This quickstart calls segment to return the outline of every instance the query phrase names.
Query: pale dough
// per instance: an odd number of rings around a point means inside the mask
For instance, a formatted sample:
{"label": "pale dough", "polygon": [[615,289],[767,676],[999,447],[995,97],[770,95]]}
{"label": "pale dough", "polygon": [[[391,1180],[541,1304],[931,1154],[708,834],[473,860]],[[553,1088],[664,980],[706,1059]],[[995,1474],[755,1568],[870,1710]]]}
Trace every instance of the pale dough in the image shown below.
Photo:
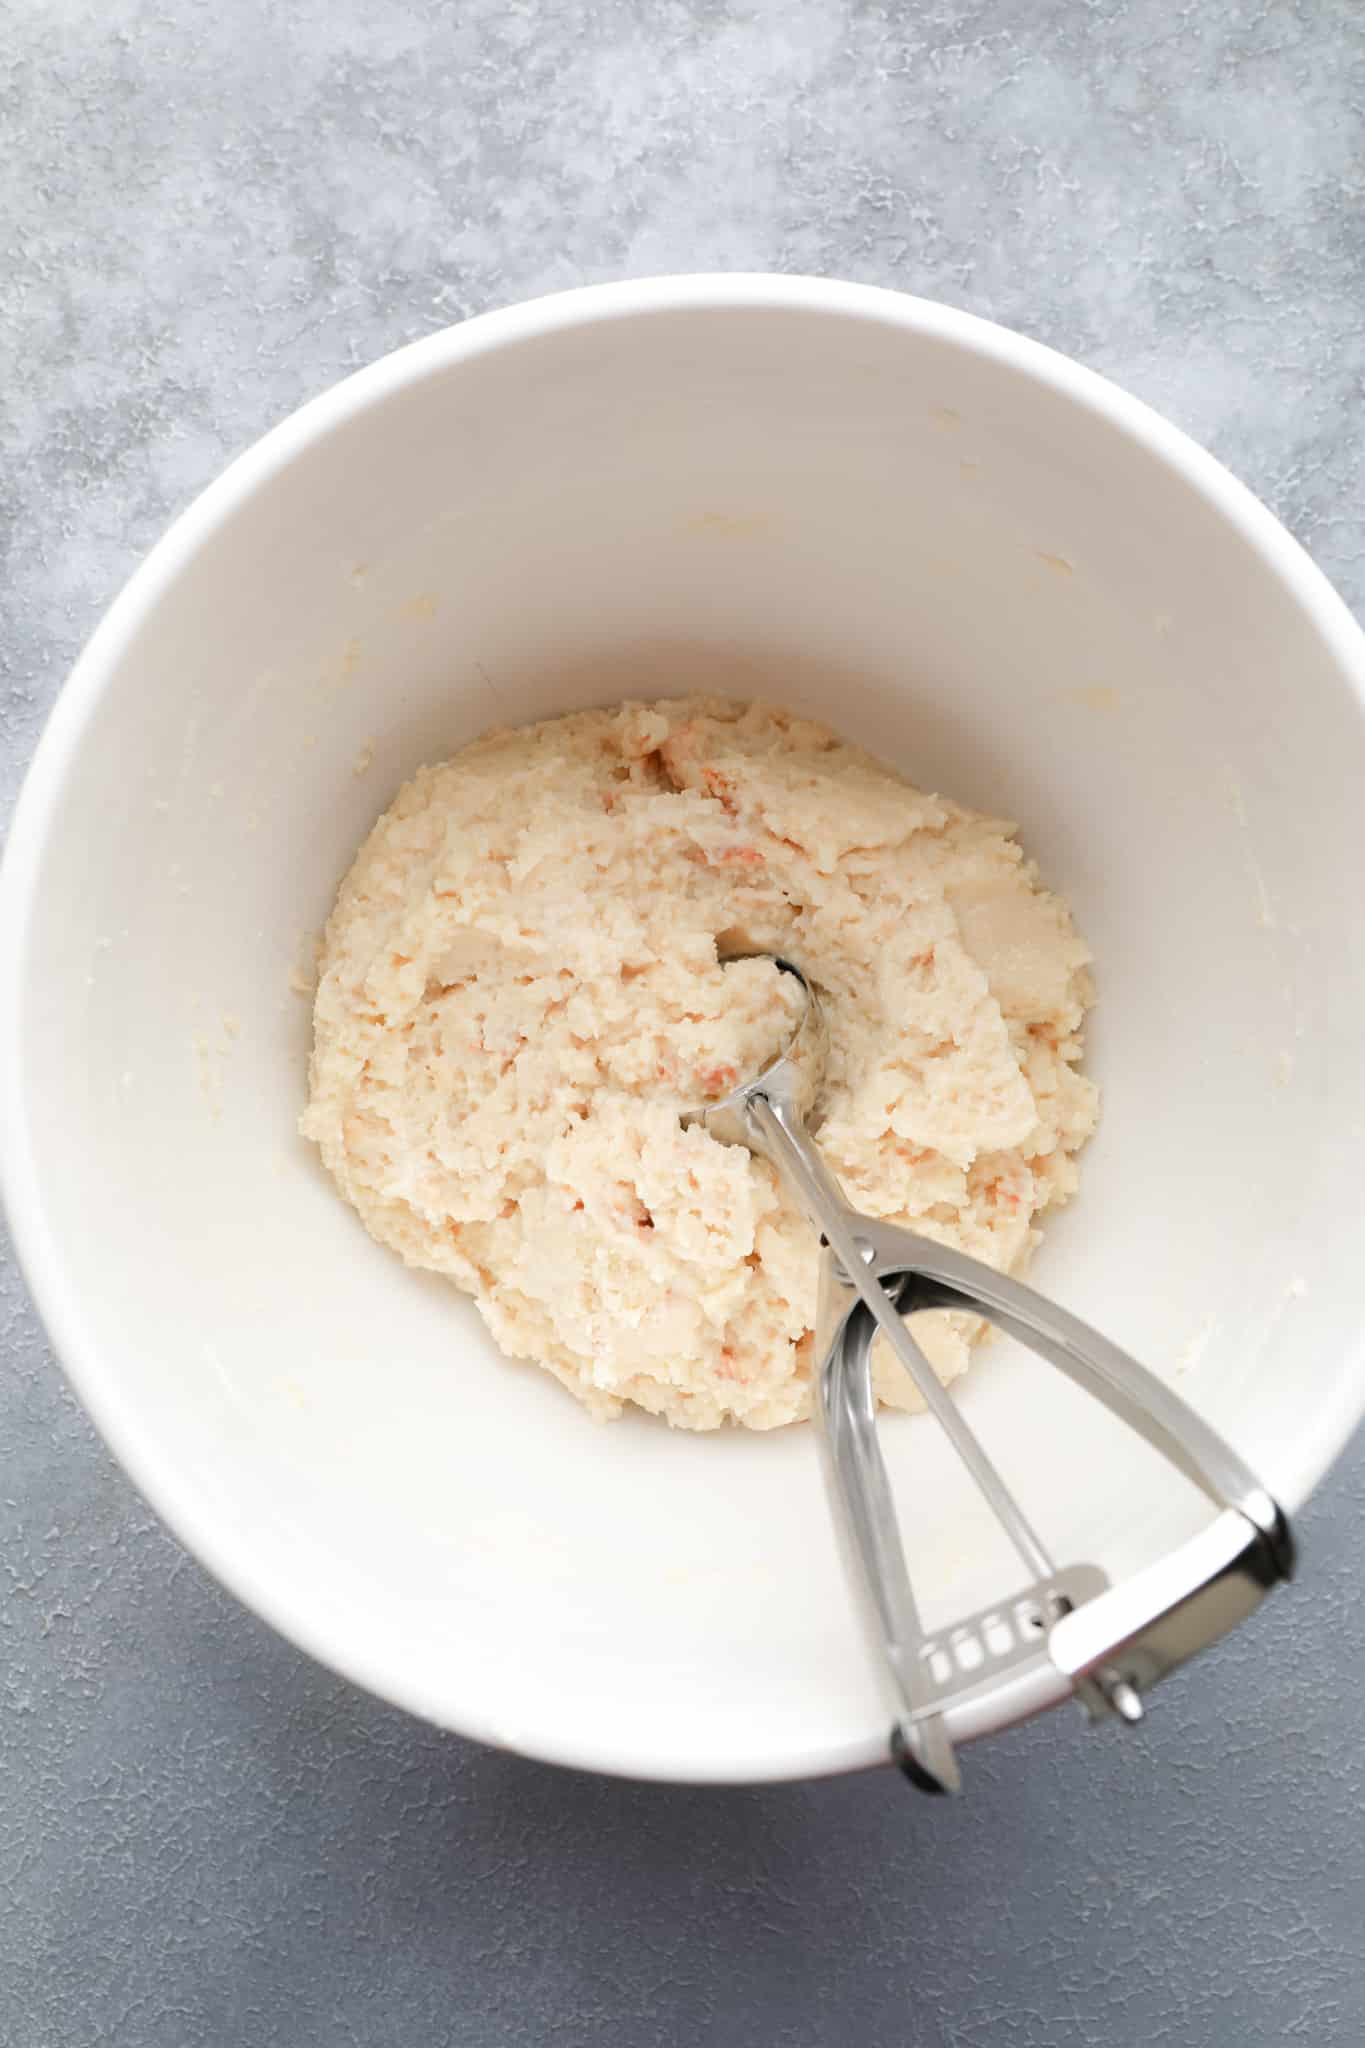
{"label": "pale dough", "polygon": [[[822,989],[831,1038],[818,1141],[852,1201],[1018,1273],[1037,1237],[1034,1219],[1076,1187],[1075,1153],[1096,1126],[1097,1091],[1078,1071],[1089,959],[1065,905],[1042,889],[1007,825],[922,792],[827,730],[770,706],[692,699],[593,711],[483,738],[408,782],[362,846],[327,925],[316,1004],[310,1100],[301,1125],[373,1235],[412,1265],[445,1274],[472,1294],[503,1351],[545,1365],[600,1417],[632,1402],[686,1428],[778,1426],[808,1413],[817,1269],[816,1239],[765,1163],[679,1119],[759,1065],[788,1031],[798,990],[766,962],[718,965],[717,944],[788,953]],[[916,1326],[943,1380],[963,1371],[976,1329],[967,1317],[934,1316]],[[892,1406],[920,1405],[898,1366],[878,1360],[878,1392]]]}

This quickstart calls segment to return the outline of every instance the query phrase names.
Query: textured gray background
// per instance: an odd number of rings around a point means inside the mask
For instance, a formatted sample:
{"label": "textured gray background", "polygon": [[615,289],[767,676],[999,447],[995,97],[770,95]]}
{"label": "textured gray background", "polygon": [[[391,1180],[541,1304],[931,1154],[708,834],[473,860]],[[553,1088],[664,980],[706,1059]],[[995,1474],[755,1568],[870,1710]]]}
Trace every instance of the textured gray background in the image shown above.
{"label": "textured gray background", "polygon": [[[678,268],[790,268],[903,285],[1009,321],[1114,375],[1209,443],[1273,505],[1362,609],[1365,32],[1359,0],[1196,5],[1116,0],[469,0],[5,0],[0,7],[0,506],[9,531],[0,673],[4,816],[61,676],[101,610],[160,528],[235,451],[340,372],[476,309],[579,281]],[[1365,1629],[1355,1555],[1365,1498],[1365,1446],[1346,1459],[1307,1517],[1305,1585],[1159,1701],[1150,1736],[1091,1738],[1060,1716],[969,1755],[970,1797],[953,1809],[916,1801],[889,1778],[747,1792],[668,1790],[581,1779],[468,1748],[358,1694],[302,1659],[211,1585],[144,1510],[72,1404],[9,1267],[0,1283],[0,2041],[7,2048],[497,2044],[912,2044],[912,2048],[1357,2043],[1365,2036]]]}

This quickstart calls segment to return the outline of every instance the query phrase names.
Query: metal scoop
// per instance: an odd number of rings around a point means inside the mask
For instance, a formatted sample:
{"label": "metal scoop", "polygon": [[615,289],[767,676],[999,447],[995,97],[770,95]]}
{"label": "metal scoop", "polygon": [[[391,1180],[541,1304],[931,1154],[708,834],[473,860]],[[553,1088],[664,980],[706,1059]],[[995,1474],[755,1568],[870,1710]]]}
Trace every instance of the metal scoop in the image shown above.
{"label": "metal scoop", "polygon": [[[772,1162],[822,1237],[814,1403],[832,1506],[893,1711],[890,1751],[914,1783],[932,1793],[957,1790],[960,1782],[951,1729],[1019,1715],[1056,1696],[1059,1676],[1096,1719],[1140,1720],[1150,1685],[1237,1625],[1293,1567],[1293,1542],[1286,1517],[1238,1455],[1166,1385],[1096,1331],[1028,1287],[908,1229],[862,1215],[850,1206],[806,1128],[823,1069],[828,1034],[815,989],[796,964],[764,954],[801,985],[806,1006],[788,1046],[753,1078],[693,1117],[721,1141],[741,1144]],[[1135,1430],[1211,1500],[1219,1514],[1200,1534],[1117,1588],[1091,1563],[1059,1568],[912,1337],[905,1318],[932,1309],[961,1309],[986,1319],[1027,1345]],[[870,1359],[880,1330],[1020,1556],[1029,1583],[1008,1598],[929,1637],[920,1624],[878,1439]]]}

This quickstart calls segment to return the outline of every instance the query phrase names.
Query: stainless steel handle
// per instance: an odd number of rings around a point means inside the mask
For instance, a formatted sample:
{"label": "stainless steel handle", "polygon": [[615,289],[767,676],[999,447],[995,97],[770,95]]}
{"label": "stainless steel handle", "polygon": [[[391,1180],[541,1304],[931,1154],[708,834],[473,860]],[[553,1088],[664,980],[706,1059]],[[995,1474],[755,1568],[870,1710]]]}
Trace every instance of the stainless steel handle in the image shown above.
{"label": "stainless steel handle", "polygon": [[[1293,1544],[1286,1518],[1237,1453],[1174,1392],[1109,1340],[1031,1288],[933,1240],[853,1211],[791,1104],[755,1092],[744,1105],[750,1145],[774,1162],[827,1245],[821,1356],[815,1398],[835,1519],[888,1685],[893,1715],[892,1752],[922,1790],[956,1791],[961,1779],[944,1717],[951,1706],[1017,1680],[1021,1670],[1048,1658],[1094,1718],[1141,1719],[1143,1695],[1155,1682],[1248,1616],[1272,1586],[1293,1571]],[[984,1316],[1056,1366],[1146,1440],[1221,1509],[1213,1526],[1120,1588],[1110,1588],[1096,1568],[1077,1564],[1061,1572],[906,1327],[907,1314],[953,1307]],[[869,1356],[875,1333],[882,1332],[1015,1547],[1031,1579],[1021,1596],[1036,1633],[1015,1638],[984,1675],[934,1684],[932,1666],[949,1653],[925,1635],[916,1605],[877,1435]],[[971,1617],[949,1640],[982,1643],[990,1617]]]}
{"label": "stainless steel handle", "polygon": [[[916,1784],[933,1791],[956,1790],[960,1782],[947,1719],[1049,1674],[1066,1682],[1094,1717],[1141,1718],[1144,1691],[1246,1616],[1294,1566],[1293,1540],[1284,1514],[1237,1453],[1166,1385],[1098,1332],[1025,1285],[937,1241],[853,1211],[804,1126],[824,1048],[824,1024],[815,992],[799,969],[778,959],[807,989],[807,1009],[788,1051],[722,1101],[696,1113],[716,1135],[768,1157],[798,1199],[824,1242],[814,1401],[835,1521],[878,1655],[893,1718],[892,1750]],[[906,1327],[905,1317],[932,1309],[957,1309],[984,1317],[1045,1358],[1141,1436],[1219,1508],[1213,1525],[1117,1589],[1091,1564],[1057,1566]],[[1030,1581],[1007,1599],[928,1637],[918,1614],[878,1439],[870,1354],[876,1334],[882,1333],[1013,1544]]]}
{"label": "stainless steel handle", "polygon": [[749,1111],[758,1145],[785,1174],[838,1263],[838,1271],[872,1317],[1009,1536],[1027,1571],[1034,1577],[1047,1577],[1054,1569],[1050,1556],[906,1327],[904,1311],[882,1282],[875,1234],[868,1220],[853,1212],[803,1127],[784,1109],[757,1095]]}
{"label": "stainless steel handle", "polygon": [[[975,1675],[923,1673],[912,1687],[912,1721],[934,1717],[941,1729],[946,1712],[1011,1684],[1046,1657],[1095,1720],[1113,1713],[1126,1721],[1141,1719],[1143,1697],[1153,1684],[1250,1615],[1269,1590],[1292,1574],[1295,1550],[1287,1519],[1236,1452],[1172,1391],[1118,1347],[1030,1288],[917,1234],[871,1219],[855,1219],[866,1252],[862,1272],[900,1312],[953,1307],[985,1316],[1057,1366],[1137,1432],[1216,1504],[1221,1512],[1210,1527],[1118,1588],[1093,1567],[1081,1564],[1043,1572],[1014,1602],[1029,1609],[1035,1635],[1014,1642],[991,1664],[981,1647],[999,1611],[967,1618],[946,1636],[976,1644],[982,1665]],[[834,1398],[875,1325],[863,1307],[863,1292],[835,1274],[821,1370]],[[926,1663],[944,1656],[941,1638],[923,1645]],[[857,1484],[857,1475],[845,1468],[841,1484]]]}

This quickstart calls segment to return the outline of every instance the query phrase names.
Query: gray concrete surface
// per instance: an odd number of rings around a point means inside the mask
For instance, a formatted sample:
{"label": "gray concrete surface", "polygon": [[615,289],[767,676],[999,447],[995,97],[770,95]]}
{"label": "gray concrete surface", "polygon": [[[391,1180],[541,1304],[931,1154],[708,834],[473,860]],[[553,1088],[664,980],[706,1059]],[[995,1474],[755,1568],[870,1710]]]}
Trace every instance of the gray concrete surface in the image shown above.
{"label": "gray concrete surface", "polygon": [[[0,499],[6,530],[0,704],[5,813],[63,672],[109,598],[164,523],[242,445],[345,369],[479,308],[582,280],[708,266],[820,270],[914,289],[993,315],[1068,349],[1159,405],[1232,464],[1307,543],[1358,610],[1364,605],[1365,21],[1357,0],[1226,0],[1204,9],[1156,0],[332,0],[8,0],[0,16]],[[1365,2039],[1365,1626],[1357,1558],[1365,1499],[1365,1447],[1357,1445],[1311,1509],[1303,1588],[1164,1696],[1148,1735],[1089,1739],[1060,1716],[970,1756],[971,1796],[953,1809],[916,1802],[888,1778],[732,1793],[623,1786],[543,1770],[442,1737],[314,1668],[221,1593],[156,1525],[77,1412],[9,1266],[0,1286],[0,2041],[7,2048],[395,2048],[724,2043],[924,2048],[1349,2043]]]}

